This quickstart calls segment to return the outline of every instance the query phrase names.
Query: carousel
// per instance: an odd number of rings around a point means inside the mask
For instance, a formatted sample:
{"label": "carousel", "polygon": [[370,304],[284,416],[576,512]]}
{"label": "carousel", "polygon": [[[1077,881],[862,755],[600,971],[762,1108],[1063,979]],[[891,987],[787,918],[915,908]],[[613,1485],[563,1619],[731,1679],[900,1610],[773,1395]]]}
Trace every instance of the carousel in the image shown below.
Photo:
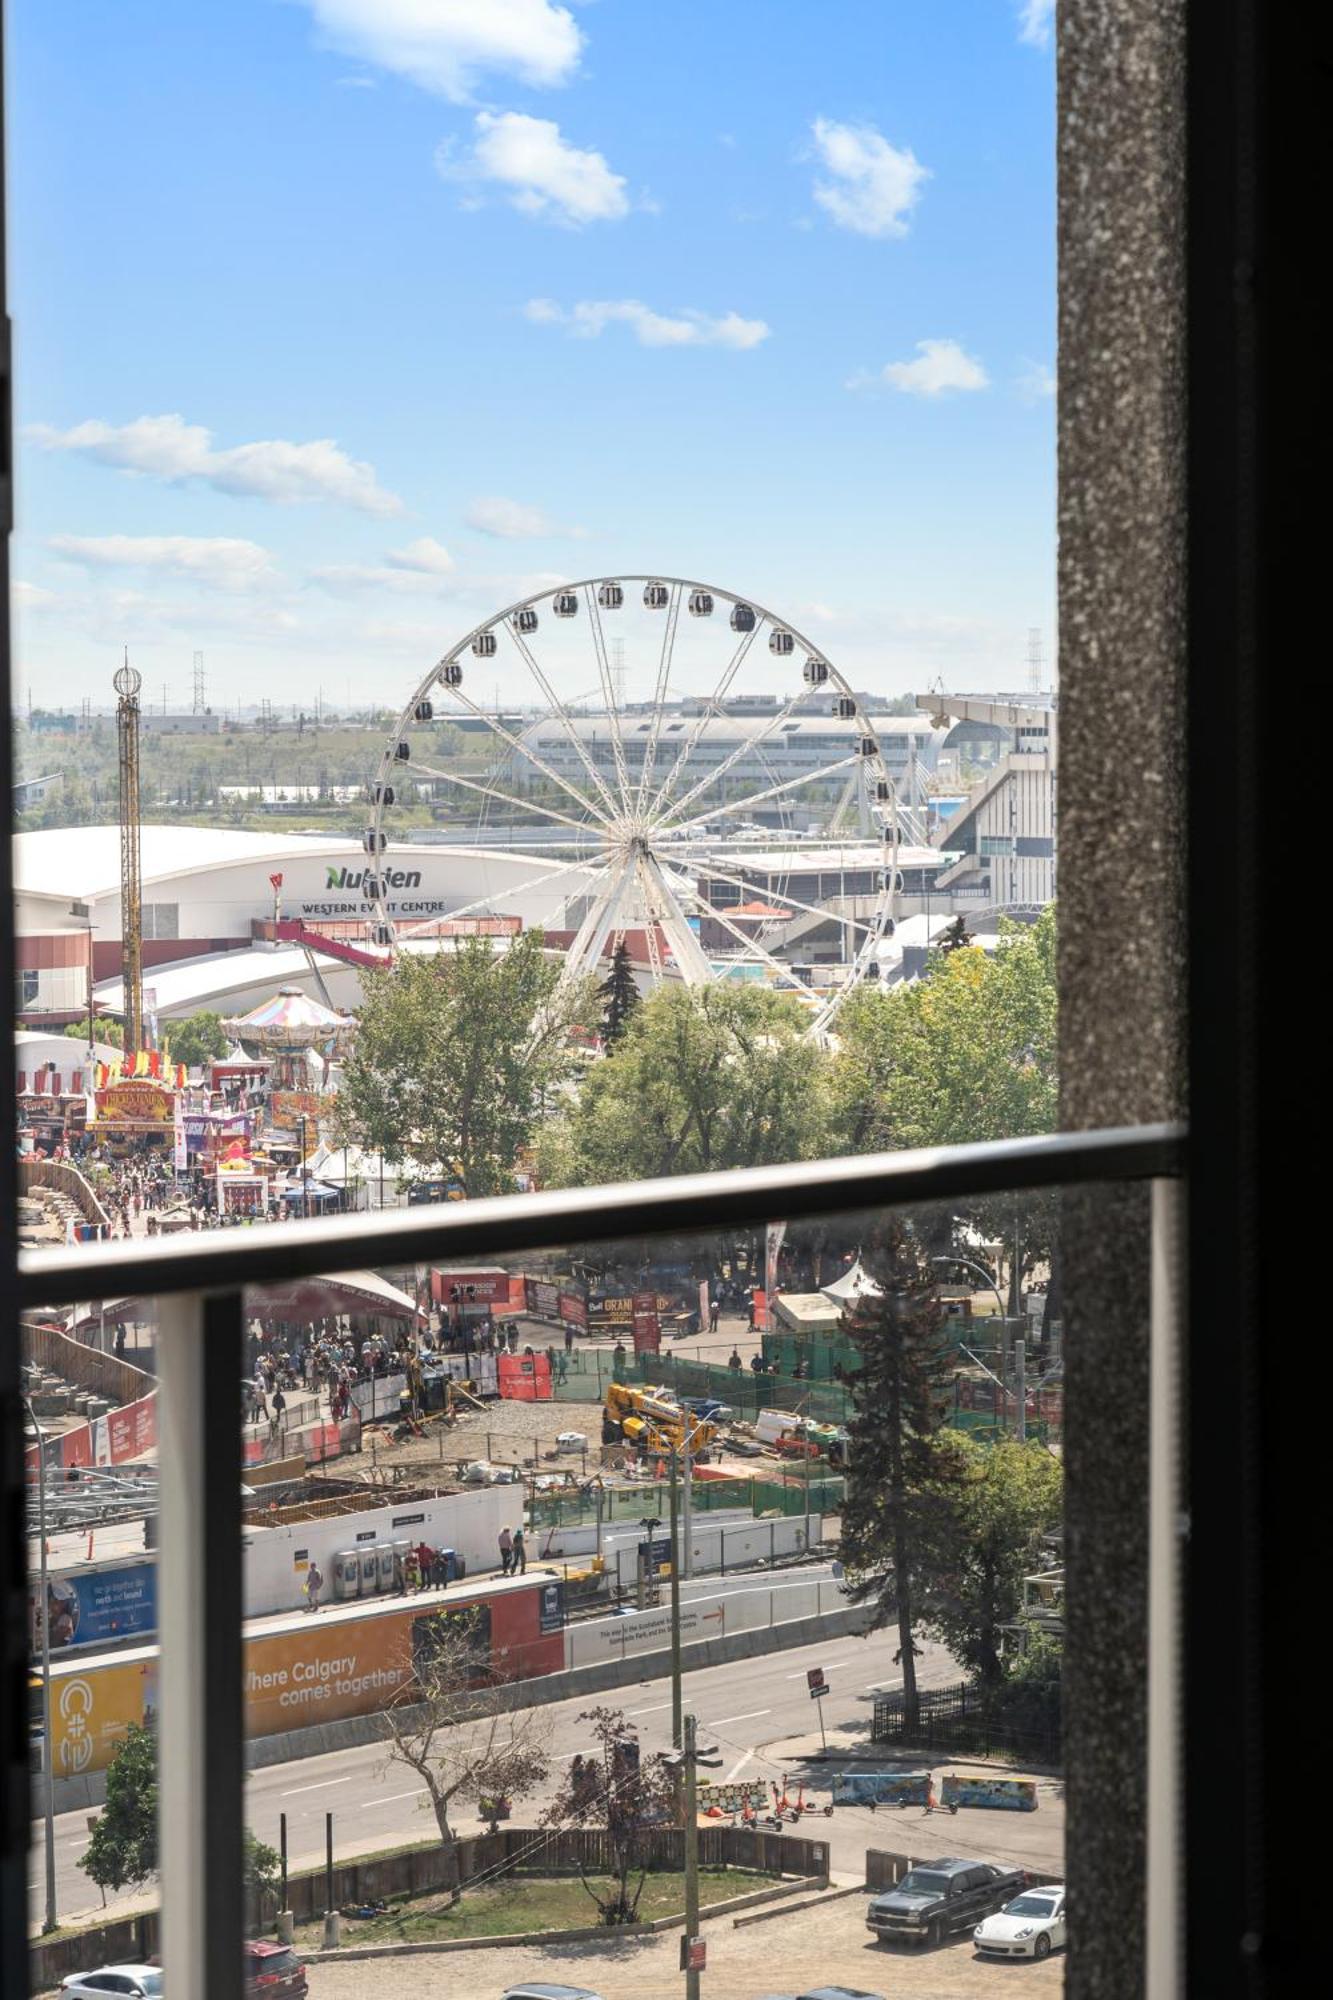
{"label": "carousel", "polygon": [[318,1145],[320,1120],[327,1118],[334,1099],[328,1085],[333,1062],[344,1053],[356,1024],[351,1017],[338,1014],[295,987],[285,987],[248,1014],[224,1021],[224,1029],[245,1049],[256,1049],[269,1066],[270,1082],[262,1141],[256,1149],[270,1168],[262,1195],[239,1160],[219,1162],[219,1209],[235,1213],[262,1212],[274,1196],[308,1213],[337,1203],[337,1197],[325,1184],[312,1182],[307,1165],[308,1154]]}

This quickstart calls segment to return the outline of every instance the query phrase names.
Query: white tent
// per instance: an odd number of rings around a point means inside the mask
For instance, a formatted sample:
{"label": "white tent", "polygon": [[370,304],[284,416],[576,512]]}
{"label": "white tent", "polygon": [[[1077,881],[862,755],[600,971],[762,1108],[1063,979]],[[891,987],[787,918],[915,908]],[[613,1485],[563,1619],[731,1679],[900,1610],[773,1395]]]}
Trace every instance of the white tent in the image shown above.
{"label": "white tent", "polygon": [[859,1258],[840,1278],[829,1285],[821,1287],[822,1295],[835,1304],[844,1305],[862,1296],[882,1296],[882,1288],[871,1278]]}

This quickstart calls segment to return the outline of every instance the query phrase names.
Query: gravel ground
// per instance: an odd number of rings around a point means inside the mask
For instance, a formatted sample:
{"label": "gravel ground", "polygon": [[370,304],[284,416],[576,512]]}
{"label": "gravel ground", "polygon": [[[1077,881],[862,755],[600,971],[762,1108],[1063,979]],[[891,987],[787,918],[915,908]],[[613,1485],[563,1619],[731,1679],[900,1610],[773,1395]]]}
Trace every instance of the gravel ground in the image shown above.
{"label": "gravel ground", "polygon": [[[912,1996],[912,2000],[960,2000],[1011,1992],[1019,1979],[1024,1994],[1055,1995],[1064,1989],[1063,1955],[1041,1964],[988,1963],[977,1959],[968,1940],[935,1951],[878,1946],[864,1927],[862,1899],[854,1896],[735,1930],[730,1917],[702,1923],[710,1959],[701,1983],[708,2000],[752,2000],[775,1993],[795,1994],[813,1985],[840,1981],[876,1995]],[[310,1956],[310,2000],[358,2000],[372,1988],[377,2000],[423,2000],[427,1996],[458,1996],[458,2000],[489,2000],[520,1979],[540,1979],[590,1986],[606,2000],[680,2000],[684,1980],[678,1968],[679,1931],[669,1931],[650,1938],[513,1949],[504,1948],[352,1962],[342,1966]]]}

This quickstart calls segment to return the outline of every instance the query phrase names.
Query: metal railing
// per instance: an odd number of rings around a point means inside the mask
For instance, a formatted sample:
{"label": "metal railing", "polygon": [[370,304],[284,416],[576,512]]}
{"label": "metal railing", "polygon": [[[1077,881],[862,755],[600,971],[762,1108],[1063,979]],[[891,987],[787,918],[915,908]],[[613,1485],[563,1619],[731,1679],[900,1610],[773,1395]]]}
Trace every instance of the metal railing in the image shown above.
{"label": "metal railing", "polygon": [[[242,1698],[241,1385],[245,1289],[348,1268],[440,1259],[455,1262],[661,1233],[683,1233],[1096,1183],[1169,1182],[1184,1172],[1184,1133],[1177,1127],[1153,1126],[762,1168],[229,1231],[25,1253],[19,1261],[19,1305],[27,1310],[124,1291],[159,1299],[159,1640],[160,1839],[165,1986],[194,2000],[241,2000],[243,1923],[242,1798],[245,1755]],[[1174,1347],[1175,1327],[1162,1286],[1163,1340]],[[1154,1201],[1154,1256],[1162,1231]]]}

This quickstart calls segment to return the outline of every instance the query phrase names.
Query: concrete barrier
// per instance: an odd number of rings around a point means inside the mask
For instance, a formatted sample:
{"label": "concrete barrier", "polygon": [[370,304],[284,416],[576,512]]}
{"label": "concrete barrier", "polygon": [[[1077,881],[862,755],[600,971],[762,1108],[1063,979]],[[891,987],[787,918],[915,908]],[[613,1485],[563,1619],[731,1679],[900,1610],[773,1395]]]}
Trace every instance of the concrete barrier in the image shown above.
{"label": "concrete barrier", "polygon": [[[682,1647],[682,1670],[688,1672],[862,1633],[869,1628],[869,1608],[849,1605],[841,1610]],[[520,1705],[537,1706],[602,1692],[667,1675],[671,1668],[670,1649],[603,1662],[511,1685]],[[251,1740],[247,1745],[247,1767],[252,1770],[386,1740],[390,1732],[383,1714],[372,1714]],[[105,1799],[105,1771],[56,1781],[55,1804],[57,1813],[99,1806]],[[41,1813],[44,1800],[43,1780],[34,1777],[32,1812]]]}

